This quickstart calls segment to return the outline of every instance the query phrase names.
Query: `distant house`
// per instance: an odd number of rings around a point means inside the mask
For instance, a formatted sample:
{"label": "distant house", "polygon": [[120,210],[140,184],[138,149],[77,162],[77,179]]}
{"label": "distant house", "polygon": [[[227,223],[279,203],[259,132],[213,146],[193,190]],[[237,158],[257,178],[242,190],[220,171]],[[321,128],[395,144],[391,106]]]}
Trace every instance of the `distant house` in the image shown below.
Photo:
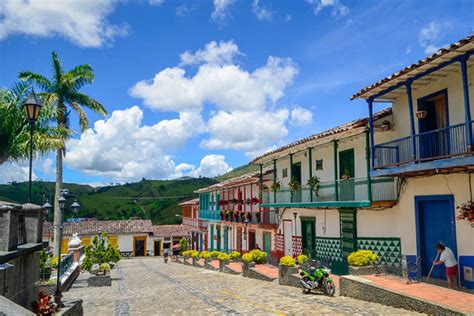
{"label": "distant house", "polygon": [[179,240],[183,238],[188,238],[191,242],[192,235],[197,233],[200,230],[192,226],[184,225],[154,225],[153,228],[153,236],[151,242],[154,244],[149,246],[153,251],[155,256],[162,255],[162,251],[165,250],[177,249],[177,245],[179,245]]}
{"label": "distant house", "polygon": [[[67,253],[68,241],[72,238],[73,234],[77,233],[84,245],[90,244],[92,239],[101,232],[107,233],[111,244],[117,247],[123,255],[144,256],[149,252],[149,247],[148,243],[151,242],[150,238],[153,234],[153,226],[151,220],[133,219],[131,220],[115,220],[111,221],[89,220],[77,222],[67,222],[63,224],[63,236],[61,253]],[[52,245],[53,230],[51,222],[45,222],[43,233],[43,240],[48,242]]]}
{"label": "distant house", "polygon": [[205,220],[199,218],[199,199],[197,198],[187,201],[183,202],[179,204],[182,209],[182,219],[183,224],[194,228],[194,230],[191,234],[191,243],[192,249],[202,251],[207,249],[208,234],[207,233],[208,222]]}

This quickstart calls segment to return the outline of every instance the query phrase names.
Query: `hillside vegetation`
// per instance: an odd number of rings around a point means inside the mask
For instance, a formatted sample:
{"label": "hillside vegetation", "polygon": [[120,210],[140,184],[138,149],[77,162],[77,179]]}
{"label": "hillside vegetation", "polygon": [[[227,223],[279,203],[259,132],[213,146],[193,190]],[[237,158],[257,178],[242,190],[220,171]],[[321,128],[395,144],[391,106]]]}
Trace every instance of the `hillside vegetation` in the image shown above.
{"label": "hillside vegetation", "polygon": [[[72,218],[72,213],[69,208],[75,197],[82,206],[77,217],[93,217],[104,220],[128,219],[133,216],[152,220],[154,224],[171,224],[181,222],[174,214],[180,214],[181,210],[177,203],[196,197],[193,191],[214,184],[217,180],[206,178],[188,178],[176,180],[143,180],[138,182],[116,186],[109,186],[98,188],[94,188],[88,185],[64,183],[63,187],[69,190],[65,219]],[[28,182],[0,185],[0,200],[22,203],[27,202],[28,190]],[[54,197],[54,182],[33,182],[33,203],[42,205],[49,196]]]}

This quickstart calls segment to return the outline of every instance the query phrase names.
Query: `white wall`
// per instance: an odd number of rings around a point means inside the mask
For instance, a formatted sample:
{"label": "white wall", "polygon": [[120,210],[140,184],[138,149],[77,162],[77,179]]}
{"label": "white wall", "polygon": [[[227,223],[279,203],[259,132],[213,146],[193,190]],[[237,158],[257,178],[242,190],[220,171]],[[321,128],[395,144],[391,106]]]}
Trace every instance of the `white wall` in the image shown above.
{"label": "white wall", "polygon": [[337,209],[312,209],[292,208],[288,208],[283,215],[281,223],[279,228],[283,234],[283,220],[291,220],[292,224],[292,228],[293,234],[295,227],[295,221],[293,213],[297,211],[296,226],[296,235],[301,237],[301,217],[315,217],[316,225],[316,236],[321,237],[340,237],[339,220],[339,213]]}

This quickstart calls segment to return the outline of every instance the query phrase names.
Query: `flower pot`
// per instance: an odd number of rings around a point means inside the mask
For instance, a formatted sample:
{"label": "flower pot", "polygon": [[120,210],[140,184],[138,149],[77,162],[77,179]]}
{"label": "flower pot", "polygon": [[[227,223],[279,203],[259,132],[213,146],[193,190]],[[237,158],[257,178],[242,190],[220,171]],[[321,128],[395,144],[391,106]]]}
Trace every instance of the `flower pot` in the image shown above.
{"label": "flower pot", "polygon": [[391,129],[391,125],[389,124],[383,124],[385,125],[381,125],[381,130],[384,131],[389,131]]}
{"label": "flower pot", "polygon": [[347,181],[348,180],[350,179],[350,176],[348,175],[342,175],[342,179]]}
{"label": "flower pot", "polygon": [[423,119],[427,117],[427,111],[421,110],[422,111],[418,111],[417,110],[416,115],[418,119]]}

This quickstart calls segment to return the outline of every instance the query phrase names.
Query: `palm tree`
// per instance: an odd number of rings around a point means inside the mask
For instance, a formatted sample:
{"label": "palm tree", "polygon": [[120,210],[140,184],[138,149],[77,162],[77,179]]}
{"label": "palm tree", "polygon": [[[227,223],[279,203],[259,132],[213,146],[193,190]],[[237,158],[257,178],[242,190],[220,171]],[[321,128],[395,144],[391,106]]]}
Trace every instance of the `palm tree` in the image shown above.
{"label": "palm tree", "polygon": [[[91,66],[87,64],[79,65],[67,72],[65,72],[55,51],[52,54],[52,65],[53,75],[51,81],[42,75],[30,72],[20,72],[19,78],[24,81],[35,85],[43,91],[39,95],[42,99],[45,106],[51,105],[55,107],[57,118],[57,126],[69,128],[68,112],[68,107],[75,111],[79,118],[79,124],[82,132],[89,128],[89,121],[83,108],[87,108],[105,116],[108,112],[99,102],[79,91],[84,85],[92,83],[95,77]],[[54,250],[55,256],[58,256],[61,245],[59,239],[60,232],[59,227],[63,221],[63,214],[61,214],[59,207],[58,199],[62,185],[62,176],[63,170],[62,161],[66,151],[65,145],[56,151],[56,178],[54,208],[54,219],[55,229],[54,233],[55,245]]]}
{"label": "palm tree", "polygon": [[[31,88],[27,83],[20,82],[15,84],[9,89],[0,89],[0,165],[8,160],[14,160],[25,159],[29,157],[29,144],[30,140],[29,131],[29,125],[24,108],[24,103],[27,98]],[[62,128],[58,129],[50,125],[51,120],[56,119],[56,113],[52,107],[44,106],[36,123],[33,144],[33,153],[45,154],[53,150],[64,147],[64,138],[71,134],[69,130]]]}

